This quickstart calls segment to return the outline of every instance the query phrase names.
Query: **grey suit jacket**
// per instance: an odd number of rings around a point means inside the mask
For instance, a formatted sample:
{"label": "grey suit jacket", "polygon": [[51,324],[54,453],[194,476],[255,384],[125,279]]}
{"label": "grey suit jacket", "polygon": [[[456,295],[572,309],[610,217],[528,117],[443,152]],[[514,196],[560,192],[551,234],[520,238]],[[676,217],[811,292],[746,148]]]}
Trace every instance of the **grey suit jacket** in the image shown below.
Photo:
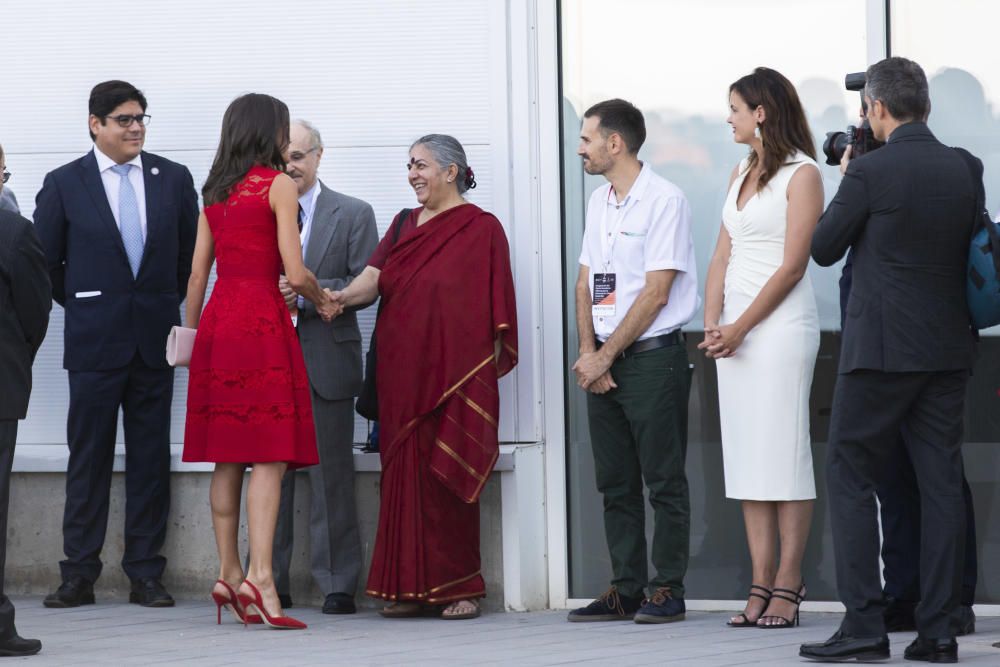
{"label": "grey suit jacket", "polygon": [[[378,233],[373,209],[367,202],[330,190],[321,181],[304,258],[306,267],[313,271],[322,287],[340,291],[363,271],[378,242]],[[363,375],[361,352],[361,336],[355,312],[346,312],[331,322],[323,322],[312,303],[306,301],[299,315],[298,332],[311,385],[318,394],[329,401],[357,397],[362,385]]]}

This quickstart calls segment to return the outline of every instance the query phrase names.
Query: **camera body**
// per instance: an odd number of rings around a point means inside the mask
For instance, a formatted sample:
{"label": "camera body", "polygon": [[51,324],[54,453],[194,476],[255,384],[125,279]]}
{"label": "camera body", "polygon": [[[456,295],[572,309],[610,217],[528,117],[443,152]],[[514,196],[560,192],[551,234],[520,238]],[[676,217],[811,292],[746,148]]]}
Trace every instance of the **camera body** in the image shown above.
{"label": "camera body", "polygon": [[[883,146],[884,142],[878,141],[875,137],[867,118],[859,126],[849,125],[846,132],[835,131],[827,133],[823,146],[823,151],[826,156],[826,164],[834,166],[839,165],[848,145],[853,146],[852,157],[857,157]],[[867,105],[864,98],[865,72],[847,74],[845,78],[845,88],[850,91],[860,91],[862,110],[867,114]]]}

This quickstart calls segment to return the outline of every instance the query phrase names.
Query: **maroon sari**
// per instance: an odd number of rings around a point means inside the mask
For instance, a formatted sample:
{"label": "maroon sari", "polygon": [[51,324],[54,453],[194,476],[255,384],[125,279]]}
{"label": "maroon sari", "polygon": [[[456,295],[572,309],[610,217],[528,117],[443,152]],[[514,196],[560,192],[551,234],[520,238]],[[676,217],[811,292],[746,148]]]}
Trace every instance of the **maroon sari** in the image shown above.
{"label": "maroon sari", "polygon": [[[499,220],[474,205],[465,204],[443,212],[409,233],[403,233],[386,258],[378,281],[382,302],[378,325],[376,378],[379,400],[382,475],[379,520],[366,593],[384,599],[439,603],[485,596],[485,584],[480,572],[478,498],[498,456],[499,377],[510,371],[517,362],[516,312],[508,244]],[[495,357],[496,340],[500,341],[500,357]]]}

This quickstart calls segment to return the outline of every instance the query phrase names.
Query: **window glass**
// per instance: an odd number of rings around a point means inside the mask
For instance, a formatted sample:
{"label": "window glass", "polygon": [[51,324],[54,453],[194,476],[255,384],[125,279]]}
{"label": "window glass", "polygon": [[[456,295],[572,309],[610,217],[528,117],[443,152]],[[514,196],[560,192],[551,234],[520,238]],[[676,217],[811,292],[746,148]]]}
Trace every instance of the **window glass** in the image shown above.
{"label": "window glass", "polygon": [[[701,291],[718,232],[730,173],[747,148],[733,143],[727,120],[729,84],[761,64],[787,75],[800,92],[815,137],[819,162],[824,162],[820,148],[827,131],[841,131],[856,120],[861,97],[844,89],[844,75],[866,68],[865,0],[771,0],[748,3],[735,0],[568,0],[561,3],[561,37],[564,158],[567,356],[573,359],[577,348],[573,302],[586,199],[605,179],[584,175],[576,151],[581,115],[590,105],[613,96],[628,99],[644,111],[648,135],[639,157],[686,192],[693,211],[693,230]],[[739,502],[725,500],[714,366],[694,351],[695,334],[687,342],[695,370],[689,413],[688,473],[692,506],[691,557],[686,585],[689,597],[703,599],[738,599],[745,596],[750,574]],[[589,598],[602,592],[609,585],[610,569],[603,529],[601,499],[595,488],[584,397],[567,372],[568,436],[568,490],[571,598]],[[839,315],[838,268],[810,267],[824,332],[814,387],[812,425],[815,462],[822,462],[835,369]],[[832,556],[824,547],[826,511],[820,500],[806,559],[806,575],[811,599],[834,598]],[[840,182],[837,168],[822,166],[827,202]],[[699,312],[685,329],[700,332],[703,317]],[[825,493],[821,478],[817,480],[821,499]]]}

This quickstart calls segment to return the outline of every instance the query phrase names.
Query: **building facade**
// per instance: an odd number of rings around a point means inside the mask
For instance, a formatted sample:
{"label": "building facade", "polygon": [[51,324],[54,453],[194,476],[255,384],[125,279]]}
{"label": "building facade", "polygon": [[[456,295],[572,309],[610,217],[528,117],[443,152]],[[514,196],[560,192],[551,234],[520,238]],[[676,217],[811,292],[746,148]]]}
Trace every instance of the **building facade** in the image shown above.
{"label": "building facade", "polygon": [[[826,133],[856,122],[859,98],[843,88],[843,77],[891,53],[917,59],[930,77],[933,109],[929,125],[943,142],[968,148],[985,162],[988,207],[1000,210],[1000,74],[989,64],[992,33],[1000,22],[1000,8],[973,0],[756,0],[437,0],[428,4],[395,0],[302,0],[279,14],[263,0],[152,2],[119,15],[53,0],[4,7],[5,49],[5,104],[0,130],[13,188],[28,218],[44,174],[88,150],[86,99],[94,82],[125,78],[146,92],[151,117],[146,148],[189,166],[199,187],[212,160],[223,111],[232,98],[249,90],[274,94],[322,131],[326,148],[319,178],[333,188],[371,202],[383,233],[397,210],[414,202],[403,171],[410,142],[429,131],[453,134],[465,145],[479,185],[469,199],[498,215],[510,239],[519,310],[521,364],[501,383],[504,466],[483,514],[498,535],[483,538],[508,608],[562,607],[604,591],[610,571],[600,519],[601,501],[595,489],[582,394],[570,379],[569,366],[576,348],[573,297],[586,197],[600,181],[584,175],[575,151],[580,118],[587,106],[607,97],[624,97],[644,109],[649,137],[639,157],[685,190],[692,204],[700,286],[717,236],[729,172],[742,155],[725,124],[729,83],[761,64],[788,75],[801,94],[818,146]],[[714,368],[694,353],[695,377],[690,404],[689,476],[693,507],[689,598],[706,601],[740,600],[750,582],[739,504],[724,498]],[[19,434],[13,503],[27,502],[32,489],[46,488],[48,510],[31,518],[47,536],[58,534],[60,471],[65,471],[67,384],[62,365],[62,311],[55,307],[48,336],[35,364],[35,393]],[[981,603],[1000,604],[1000,573],[984,566],[1000,558],[1000,529],[992,519],[1000,509],[1000,344],[995,332],[984,332],[979,363],[969,389],[965,457],[978,512]],[[811,422],[819,497],[804,569],[812,601],[836,599],[822,469],[838,346],[837,270],[810,266],[824,329],[813,389]],[[175,492],[197,514],[207,468],[180,463],[187,371],[179,370],[176,380],[171,438],[177,452]],[[49,541],[13,540],[7,582],[21,576],[26,590],[62,557]],[[376,465],[360,457],[360,493],[377,499]],[[828,201],[840,180],[836,167],[821,168]],[[371,333],[373,310],[361,317],[364,338]],[[363,442],[368,425],[358,419],[355,439]],[[699,332],[700,313],[687,329]],[[198,529],[199,518],[178,526]]]}

